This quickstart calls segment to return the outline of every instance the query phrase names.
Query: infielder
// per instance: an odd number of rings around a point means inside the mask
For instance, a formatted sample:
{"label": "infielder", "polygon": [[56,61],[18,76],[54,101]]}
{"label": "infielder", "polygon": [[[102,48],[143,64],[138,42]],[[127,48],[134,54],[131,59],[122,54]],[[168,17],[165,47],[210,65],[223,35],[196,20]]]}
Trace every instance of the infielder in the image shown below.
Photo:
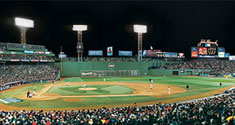
{"label": "infielder", "polygon": [[170,86],[168,86],[168,95],[172,94],[171,93],[170,90]]}

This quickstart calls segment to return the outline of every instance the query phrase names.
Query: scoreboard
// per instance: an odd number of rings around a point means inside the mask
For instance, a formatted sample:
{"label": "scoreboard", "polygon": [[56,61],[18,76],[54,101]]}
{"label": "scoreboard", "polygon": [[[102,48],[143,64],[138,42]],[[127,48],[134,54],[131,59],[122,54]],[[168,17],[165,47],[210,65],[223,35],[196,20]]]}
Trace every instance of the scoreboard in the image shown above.
{"label": "scoreboard", "polygon": [[201,40],[198,44],[198,46],[192,47],[191,48],[191,57],[197,58],[197,57],[201,58],[200,57],[204,58],[202,57],[209,58],[214,58],[218,56],[218,46],[217,41],[213,42],[209,40]]}
{"label": "scoreboard", "polygon": [[201,55],[217,55],[217,48],[213,47],[198,47],[198,54]]}

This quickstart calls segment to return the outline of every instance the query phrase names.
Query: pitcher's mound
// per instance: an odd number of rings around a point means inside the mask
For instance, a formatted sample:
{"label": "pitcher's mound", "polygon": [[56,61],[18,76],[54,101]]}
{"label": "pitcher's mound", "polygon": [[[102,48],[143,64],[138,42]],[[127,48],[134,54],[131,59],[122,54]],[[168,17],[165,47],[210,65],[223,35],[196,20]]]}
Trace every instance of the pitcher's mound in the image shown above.
{"label": "pitcher's mound", "polygon": [[79,90],[87,91],[92,90],[97,90],[97,88],[79,88]]}

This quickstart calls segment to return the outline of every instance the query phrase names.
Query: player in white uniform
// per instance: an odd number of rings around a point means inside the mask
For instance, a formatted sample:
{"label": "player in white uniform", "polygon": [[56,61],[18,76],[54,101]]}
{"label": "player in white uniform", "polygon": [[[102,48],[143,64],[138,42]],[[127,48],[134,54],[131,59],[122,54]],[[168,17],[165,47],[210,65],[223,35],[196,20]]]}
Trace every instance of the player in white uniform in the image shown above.
{"label": "player in white uniform", "polygon": [[150,89],[154,88],[153,87],[152,83],[153,85],[153,80],[152,79],[148,80],[150,81]]}
{"label": "player in white uniform", "polygon": [[168,86],[168,95],[172,94],[171,93],[170,90],[170,86]]}
{"label": "player in white uniform", "polygon": [[33,96],[37,95],[36,94],[36,88],[34,88],[33,91]]}

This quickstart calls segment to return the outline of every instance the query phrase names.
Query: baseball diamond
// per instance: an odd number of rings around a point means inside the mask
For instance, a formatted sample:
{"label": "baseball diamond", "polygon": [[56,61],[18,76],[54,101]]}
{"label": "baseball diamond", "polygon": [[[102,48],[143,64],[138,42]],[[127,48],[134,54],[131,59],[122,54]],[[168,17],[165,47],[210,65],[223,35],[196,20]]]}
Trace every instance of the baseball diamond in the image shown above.
{"label": "baseball diamond", "polygon": [[235,3],[227,0],[202,0],[186,0],[166,0],[61,0],[0,0],[0,125],[235,125],[235,51],[234,47],[235,21]]}

